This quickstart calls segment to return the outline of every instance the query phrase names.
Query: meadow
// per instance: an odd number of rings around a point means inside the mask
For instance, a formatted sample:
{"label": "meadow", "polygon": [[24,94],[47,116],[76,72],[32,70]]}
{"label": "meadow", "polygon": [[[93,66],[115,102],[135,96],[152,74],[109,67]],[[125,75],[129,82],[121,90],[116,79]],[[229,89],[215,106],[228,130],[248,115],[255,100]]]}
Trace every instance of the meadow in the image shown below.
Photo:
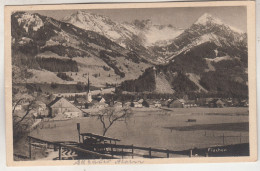
{"label": "meadow", "polygon": [[[249,143],[248,120],[248,108],[223,108],[219,109],[209,108],[200,108],[178,109],[165,110],[159,109],[133,109],[133,115],[125,120],[117,121],[107,132],[106,136],[113,137],[121,140],[119,144],[133,145],[137,146],[158,148],[174,150],[184,150],[192,148],[201,148],[222,145],[245,143]],[[81,132],[88,132],[102,135],[102,125],[95,115],[90,117],[80,118],[76,118],[65,121],[52,121],[44,122],[35,130],[30,134],[35,137],[51,141],[78,141],[78,135],[76,126],[77,122],[81,124]],[[197,122],[188,122],[188,119],[195,119]],[[225,138],[223,143],[223,134]]]}

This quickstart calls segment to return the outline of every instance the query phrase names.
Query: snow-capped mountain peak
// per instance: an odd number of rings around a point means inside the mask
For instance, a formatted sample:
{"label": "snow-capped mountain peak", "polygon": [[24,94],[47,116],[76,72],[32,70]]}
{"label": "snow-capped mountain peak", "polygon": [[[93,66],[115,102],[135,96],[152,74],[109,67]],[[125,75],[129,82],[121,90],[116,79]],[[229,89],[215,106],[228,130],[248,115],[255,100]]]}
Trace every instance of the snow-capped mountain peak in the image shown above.
{"label": "snow-capped mountain peak", "polygon": [[72,21],[77,22],[86,22],[96,20],[104,21],[106,20],[110,20],[109,18],[104,16],[88,12],[89,11],[84,11],[80,10],[74,13],[71,16],[67,16],[62,20],[66,22]]}
{"label": "snow-capped mountain peak", "polygon": [[217,18],[212,16],[212,15],[208,13],[204,13],[200,18],[199,17],[195,23],[196,24],[200,24],[204,25],[209,23],[213,23],[221,25],[224,23],[219,19]]}
{"label": "snow-capped mountain peak", "polygon": [[229,25],[225,23],[220,19],[216,17],[214,17],[210,14],[208,13],[204,13],[201,17],[200,16],[194,24],[206,25],[210,25],[208,24],[213,25],[211,24],[218,25],[224,25],[224,26],[229,28],[233,31],[241,34],[244,33],[243,31],[239,29]]}
{"label": "snow-capped mountain peak", "polygon": [[80,28],[87,30],[95,31],[96,32],[107,37],[113,41],[114,41],[125,47],[126,45],[118,41],[122,39],[122,37],[127,37],[132,36],[130,32],[124,29],[121,29],[122,25],[113,21],[109,18],[101,15],[91,13],[87,11],[77,11],[77,12],[71,15],[64,18],[63,21],[66,22],[70,23]]}
{"label": "snow-capped mountain peak", "polygon": [[20,16],[17,16],[19,25],[22,25],[24,29],[25,29],[27,33],[28,32],[30,27],[34,30],[32,31],[37,31],[39,29],[44,25],[43,22],[39,16],[35,14],[32,14],[24,12],[25,13],[21,13]]}
{"label": "snow-capped mountain peak", "polygon": [[154,25],[150,19],[144,20],[134,20],[133,22],[129,23],[124,22],[124,23],[117,22],[112,20],[108,17],[102,15],[91,13],[88,11],[81,10],[76,12],[73,14],[64,18],[63,21],[74,25],[82,29],[94,31],[104,36],[126,48],[133,50],[133,46],[141,47],[141,46],[145,47],[152,46],[156,44],[165,44],[183,32],[183,29],[179,29],[174,27],[170,25]]}

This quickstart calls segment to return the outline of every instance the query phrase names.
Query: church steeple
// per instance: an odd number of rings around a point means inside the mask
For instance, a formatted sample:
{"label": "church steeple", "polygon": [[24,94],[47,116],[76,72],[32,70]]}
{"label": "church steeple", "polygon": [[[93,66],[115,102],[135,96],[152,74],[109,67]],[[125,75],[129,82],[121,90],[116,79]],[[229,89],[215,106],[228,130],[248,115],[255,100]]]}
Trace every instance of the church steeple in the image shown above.
{"label": "church steeple", "polygon": [[90,92],[90,86],[89,73],[88,75],[88,81],[87,92]]}
{"label": "church steeple", "polygon": [[87,95],[86,99],[87,97],[87,101],[88,103],[92,102],[92,97],[90,89],[90,85],[89,74],[88,75],[88,81],[87,90],[86,97]]}

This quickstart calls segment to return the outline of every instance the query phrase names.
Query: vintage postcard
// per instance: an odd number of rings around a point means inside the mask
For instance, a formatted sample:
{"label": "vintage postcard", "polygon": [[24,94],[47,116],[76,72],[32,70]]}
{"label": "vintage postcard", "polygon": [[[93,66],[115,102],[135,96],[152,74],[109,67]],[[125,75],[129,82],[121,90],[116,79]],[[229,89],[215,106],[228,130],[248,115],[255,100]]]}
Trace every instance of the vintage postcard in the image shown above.
{"label": "vintage postcard", "polygon": [[12,166],[110,164],[130,164],[206,162],[240,162],[257,160],[256,86],[255,31],[255,3],[251,1],[200,2],[88,4],[15,6],[5,6],[5,56],[7,165]]}

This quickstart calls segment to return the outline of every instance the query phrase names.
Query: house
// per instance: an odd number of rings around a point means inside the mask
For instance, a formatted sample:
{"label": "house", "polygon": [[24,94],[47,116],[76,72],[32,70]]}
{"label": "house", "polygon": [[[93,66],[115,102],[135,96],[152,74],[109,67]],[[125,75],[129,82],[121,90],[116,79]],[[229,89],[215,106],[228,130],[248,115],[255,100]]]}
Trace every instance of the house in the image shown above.
{"label": "house", "polygon": [[139,108],[143,107],[142,104],[143,103],[136,102],[132,102],[130,106],[132,107]]}
{"label": "house", "polygon": [[175,99],[177,100],[173,100],[168,103],[168,107],[171,108],[184,108],[185,102],[183,99]]}
{"label": "house", "polygon": [[98,100],[99,103],[105,103],[107,101],[102,97],[101,96]]}
{"label": "house", "polygon": [[187,108],[197,107],[197,105],[195,101],[196,100],[187,100],[185,104],[184,102],[184,107]]}
{"label": "house", "polygon": [[245,100],[241,100],[240,105],[240,107],[248,107],[249,105],[248,100],[246,98]]}
{"label": "house", "polygon": [[143,100],[142,102],[142,106],[146,107],[150,107],[150,105],[148,101],[147,100]]}
{"label": "house", "polygon": [[17,105],[15,108],[16,111],[18,111],[22,110],[22,105]]}
{"label": "house", "polygon": [[87,103],[85,103],[85,107],[86,109],[95,108],[94,106],[98,103],[99,103],[98,100],[93,99],[91,102]]}
{"label": "house", "polygon": [[217,108],[221,108],[225,106],[225,102],[220,99],[212,99],[214,100],[210,101],[208,105],[210,106],[208,107],[214,108],[219,107]]}
{"label": "house", "polygon": [[145,100],[142,99],[138,100],[139,105],[140,104],[144,102],[143,101]]}
{"label": "house", "polygon": [[102,108],[108,107],[108,104],[107,104],[103,102],[99,102],[97,103],[93,103],[93,106],[90,108],[100,109],[104,109]]}
{"label": "house", "polygon": [[227,98],[229,99],[225,99],[226,106],[229,107],[233,107],[234,106],[233,101],[231,98]]}
{"label": "house", "polygon": [[85,108],[85,107],[88,102],[88,100],[82,97],[78,98],[76,98],[74,102],[74,106],[75,105],[79,108]]}
{"label": "house", "polygon": [[144,100],[145,101],[141,104],[145,107],[156,108],[157,108],[162,106],[160,102],[161,101],[157,101],[153,99],[148,99]]}
{"label": "house", "polygon": [[154,105],[154,107],[158,108],[162,107],[161,103],[157,102],[155,102]]}
{"label": "house", "polygon": [[162,100],[164,101],[160,100],[162,101],[161,105],[163,106],[167,106],[168,108],[169,103],[174,99],[169,99],[167,100]]}
{"label": "house", "polygon": [[49,111],[49,115],[50,117],[54,117],[59,114],[65,115],[64,116],[64,117],[67,115],[64,113],[72,112],[77,112],[79,113],[78,116],[83,116],[83,111],[77,107],[73,104],[68,101],[68,100],[63,97],[56,97],[56,99],[55,99],[49,104],[48,105]]}
{"label": "house", "polygon": [[41,111],[45,111],[47,109],[46,104],[40,101],[35,102],[37,103],[38,107],[38,111],[40,112]]}
{"label": "house", "polygon": [[113,106],[117,108],[122,108],[123,106],[122,102],[119,102],[115,101]]}
{"label": "house", "polygon": [[123,105],[123,107],[130,107],[131,106],[131,102],[125,102]]}
{"label": "house", "polygon": [[209,104],[215,99],[211,98],[205,98],[205,104],[203,105],[208,106],[209,106]]}
{"label": "house", "polygon": [[43,110],[45,111],[38,111],[37,116],[40,117],[45,118],[43,117],[48,117],[49,114],[47,110]]}

